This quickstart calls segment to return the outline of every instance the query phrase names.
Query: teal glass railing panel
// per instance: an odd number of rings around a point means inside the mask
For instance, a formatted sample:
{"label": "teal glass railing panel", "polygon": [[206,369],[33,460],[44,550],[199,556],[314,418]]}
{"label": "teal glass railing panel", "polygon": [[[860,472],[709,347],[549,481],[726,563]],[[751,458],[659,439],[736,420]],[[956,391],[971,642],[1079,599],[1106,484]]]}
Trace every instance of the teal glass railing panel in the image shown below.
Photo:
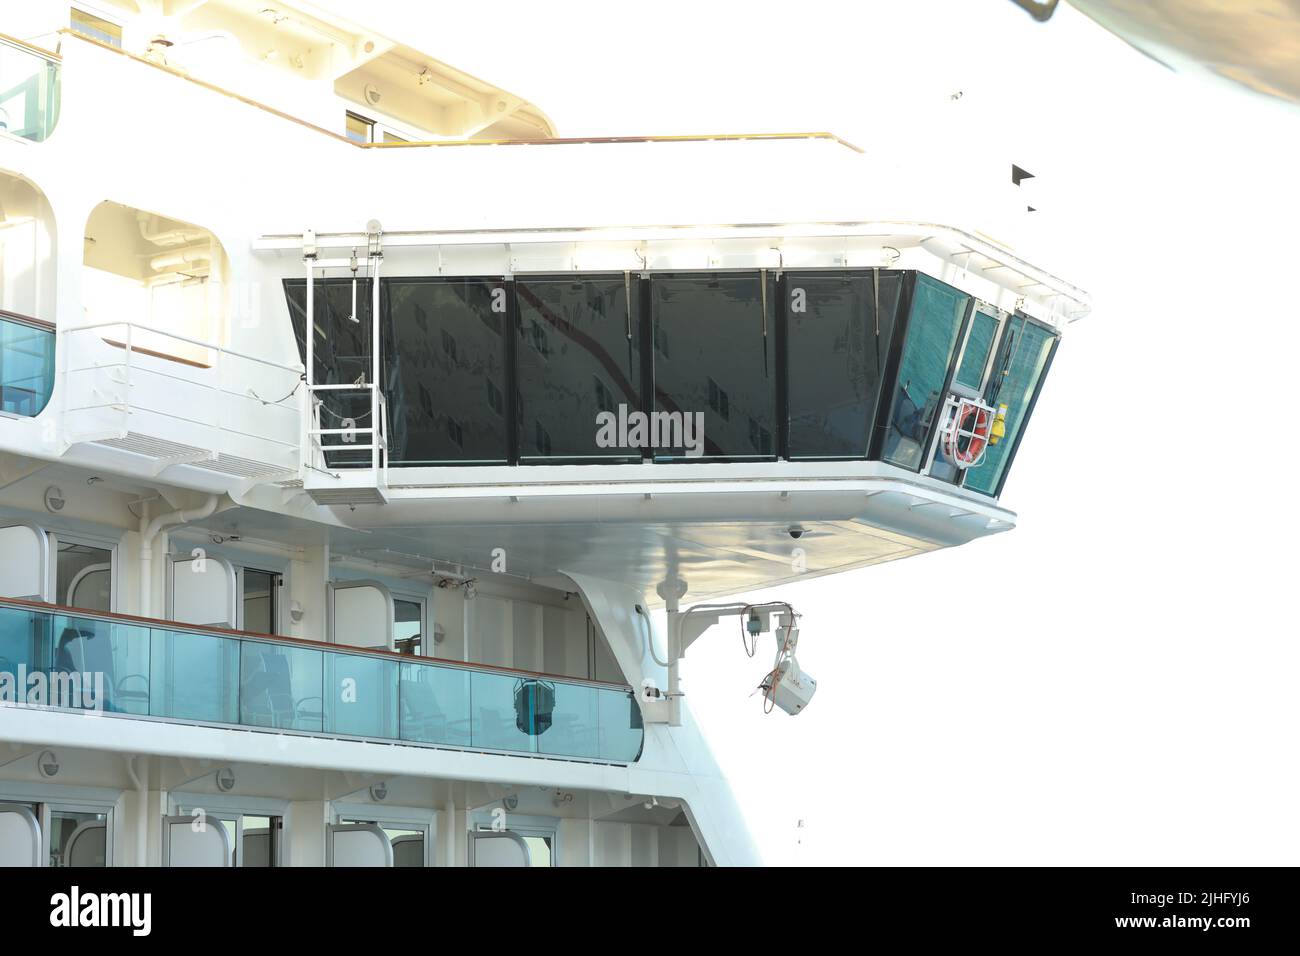
{"label": "teal glass railing panel", "polygon": [[[639,707],[628,688],[351,649],[333,650],[294,642],[160,626],[134,619],[76,614],[0,601],[0,701],[159,719],[437,745],[628,764],[639,757],[643,738]],[[44,689],[39,696],[32,692],[33,681]]]}
{"label": "teal glass railing panel", "polygon": [[92,618],[59,614],[53,616],[51,630],[52,653],[49,668],[51,693],[60,696],[58,706],[71,707],[147,716],[149,712],[150,688],[150,631],[148,627]]}
{"label": "teal glass railing panel", "polygon": [[240,640],[233,638],[154,628],[151,633],[150,690],[150,716],[231,724],[239,723]]}
{"label": "teal glass railing panel", "polygon": [[0,409],[10,414],[34,417],[45,408],[52,393],[54,380],[55,334],[52,330],[36,326],[0,313]]}
{"label": "teal glass railing panel", "polygon": [[472,672],[467,669],[404,661],[400,666],[400,738],[407,741],[468,747],[472,745],[470,710]]}
{"label": "teal glass railing panel", "polygon": [[7,703],[18,703],[25,699],[28,674],[45,672],[49,666],[49,640],[50,616],[37,611],[14,607],[0,606],[0,699]]}
{"label": "teal glass railing panel", "polygon": [[[528,731],[537,726],[536,703],[532,693],[540,682],[532,681],[532,687],[525,687],[529,682],[515,675],[489,672],[474,672],[471,681],[471,727],[472,745],[477,748],[532,753],[537,752],[538,735]],[[521,709],[516,713],[516,692],[520,694],[518,705]]]}
{"label": "teal glass railing panel", "polygon": [[553,707],[548,726],[537,738],[539,752],[554,755],[585,757],[595,757],[600,751],[600,732],[599,723],[601,690],[595,687],[557,682],[548,682],[554,695]]}
{"label": "teal glass railing panel", "polygon": [[597,688],[600,729],[599,751],[607,759],[622,762],[633,762],[639,758],[644,739],[644,731],[640,708],[631,691],[618,688]]}
{"label": "teal glass railing panel", "polygon": [[240,703],[240,724],[293,730],[322,732],[324,725],[324,671],[323,652],[315,649],[243,640],[241,650],[239,699]]}
{"label": "teal glass railing panel", "polygon": [[44,141],[52,132],[58,120],[60,96],[60,67],[58,62],[31,49],[0,39],[0,131],[36,142]]}
{"label": "teal glass railing panel", "polygon": [[394,739],[399,735],[398,677],[399,663],[394,660],[353,654],[329,653],[324,655],[325,677],[325,732],[352,736]]}

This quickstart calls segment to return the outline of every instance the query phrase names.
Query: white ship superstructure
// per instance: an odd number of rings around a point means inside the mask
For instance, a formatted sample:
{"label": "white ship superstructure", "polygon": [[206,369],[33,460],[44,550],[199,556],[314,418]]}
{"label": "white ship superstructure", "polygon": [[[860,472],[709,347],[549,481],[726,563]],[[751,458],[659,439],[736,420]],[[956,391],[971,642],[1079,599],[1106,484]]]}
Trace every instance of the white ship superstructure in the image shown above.
{"label": "white ship superstructure", "polygon": [[33,865],[728,865],[760,861],[734,800],[689,712],[689,645],[710,627],[746,627],[774,664],[755,673],[770,707],[797,714],[817,685],[795,662],[799,608],[728,603],[726,595],[955,546],[1015,526],[999,497],[1064,328],[1088,311],[1087,296],[905,181],[879,188],[877,159],[827,133],[569,141],[527,100],[305,2],[158,0],[149,3],[27,4],[0,17],[0,687],[10,705],[0,710],[0,862]]}

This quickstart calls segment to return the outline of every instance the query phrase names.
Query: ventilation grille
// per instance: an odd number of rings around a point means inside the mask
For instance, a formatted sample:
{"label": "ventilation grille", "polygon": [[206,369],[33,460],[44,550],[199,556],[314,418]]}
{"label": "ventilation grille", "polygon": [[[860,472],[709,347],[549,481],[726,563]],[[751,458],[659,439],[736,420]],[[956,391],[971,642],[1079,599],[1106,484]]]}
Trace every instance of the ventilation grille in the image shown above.
{"label": "ventilation grille", "polygon": [[130,431],[122,438],[101,440],[95,444],[144,456],[162,463],[188,464],[211,471],[239,478],[258,480],[287,479],[295,474],[295,469],[221,453]]}

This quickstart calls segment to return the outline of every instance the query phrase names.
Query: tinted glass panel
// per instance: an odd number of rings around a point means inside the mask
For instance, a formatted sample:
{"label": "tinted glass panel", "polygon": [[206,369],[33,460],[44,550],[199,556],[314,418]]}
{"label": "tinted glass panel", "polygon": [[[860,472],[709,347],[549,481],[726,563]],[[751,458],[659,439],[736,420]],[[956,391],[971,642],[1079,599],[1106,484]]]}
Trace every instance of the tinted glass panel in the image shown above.
{"label": "tinted glass panel", "polygon": [[332,733],[391,739],[398,738],[398,661],[368,656],[331,653],[325,656],[325,731]]}
{"label": "tinted glass panel", "polygon": [[242,644],[239,695],[240,723],[260,726],[320,732],[323,726],[324,716],[322,651],[245,640]]}
{"label": "tinted glass panel", "polygon": [[789,412],[789,454],[791,458],[865,458],[879,393],[880,371],[887,352],[903,276],[897,272],[866,273],[787,273],[786,282],[787,347]]}
{"label": "tinted glass panel", "polygon": [[279,575],[269,572],[245,568],[243,572],[243,630],[264,634],[276,633],[276,622],[275,605]]}
{"label": "tinted glass panel", "polygon": [[639,280],[615,276],[518,279],[516,285],[519,307],[518,341],[516,346],[520,411],[518,427],[521,460],[605,459],[640,460],[640,453],[614,447],[602,447],[597,441],[597,415],[602,412],[618,413],[620,405],[630,411],[641,408]]}
{"label": "tinted glass panel", "polygon": [[444,463],[505,463],[508,457],[507,284],[499,279],[391,279],[386,284],[386,307],[390,320],[385,331],[385,391],[390,403],[390,459],[393,465],[424,465]]}
{"label": "tinted glass panel", "polygon": [[775,283],[769,277],[765,292],[759,273],[745,274],[656,275],[650,279],[656,423],[649,436],[652,441],[659,432],[655,459],[674,460],[704,458],[769,459],[775,456],[777,435],[773,313],[775,301]]}
{"label": "tinted glass panel", "polygon": [[997,319],[981,311],[976,311],[972,319],[972,324],[958,369],[954,378],[954,383],[969,389],[978,390],[983,382],[984,371],[997,329]]}
{"label": "tinted glass panel", "polygon": [[400,662],[400,737],[405,740],[465,746],[471,744],[470,670]]}
{"label": "tinted glass panel", "polygon": [[150,714],[154,716],[236,724],[239,719],[239,674],[240,642],[234,639],[186,632],[174,632],[154,628],[151,632],[150,679]]}
{"label": "tinted glass panel", "polygon": [[918,273],[883,453],[883,459],[916,472],[920,469],[931,432],[944,399],[942,394],[970,297],[943,283]]}
{"label": "tinted glass panel", "polygon": [[[354,282],[349,278],[317,278],[313,284],[314,333],[313,358],[315,384],[367,384],[372,378],[372,300],[370,280],[362,278]],[[349,420],[358,428],[370,428],[370,394],[365,391],[332,390],[318,393],[321,428],[345,428]],[[306,361],[305,339],[306,279],[286,279],[284,287],[301,360]],[[349,464],[371,464],[371,452],[338,451],[327,453],[327,461],[331,468]],[[343,444],[343,436],[323,436],[323,444]],[[369,435],[355,435],[358,444],[370,444]]]}
{"label": "tinted glass panel", "polygon": [[0,410],[17,415],[34,416],[44,410],[53,388],[55,335],[51,330],[40,329],[0,316]]}
{"label": "tinted glass panel", "polygon": [[1017,316],[1011,320],[986,393],[986,402],[995,407],[1007,405],[1005,422],[1006,434],[997,444],[989,447],[984,460],[979,467],[968,470],[965,486],[987,494],[997,494],[1012,453],[1023,431],[1034,396],[1040,387],[1055,338],[1050,330]]}

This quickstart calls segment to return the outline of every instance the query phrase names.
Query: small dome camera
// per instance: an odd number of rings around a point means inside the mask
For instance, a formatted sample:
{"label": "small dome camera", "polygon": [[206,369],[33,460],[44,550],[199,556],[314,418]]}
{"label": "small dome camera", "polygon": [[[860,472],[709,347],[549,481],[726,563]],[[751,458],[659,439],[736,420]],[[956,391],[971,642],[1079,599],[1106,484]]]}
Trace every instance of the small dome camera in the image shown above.
{"label": "small dome camera", "polygon": [[797,540],[801,538],[805,532],[804,529],[798,526],[792,526],[788,529],[788,533],[791,538]]}

